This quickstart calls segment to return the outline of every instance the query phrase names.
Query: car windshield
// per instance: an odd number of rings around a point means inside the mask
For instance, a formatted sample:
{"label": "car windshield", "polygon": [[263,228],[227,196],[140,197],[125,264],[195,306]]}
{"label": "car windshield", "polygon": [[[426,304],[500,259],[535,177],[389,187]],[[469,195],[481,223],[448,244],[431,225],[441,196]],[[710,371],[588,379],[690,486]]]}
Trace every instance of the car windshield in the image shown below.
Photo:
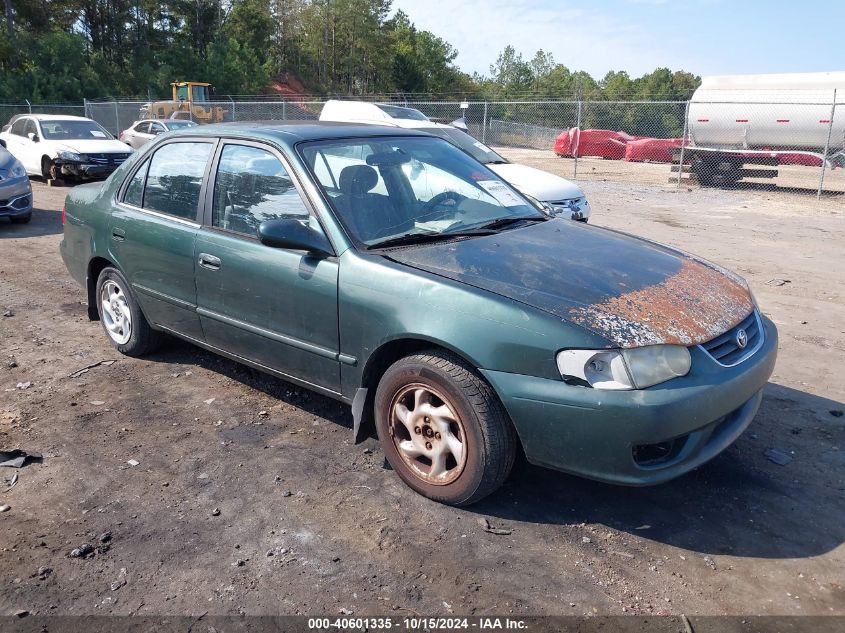
{"label": "car windshield", "polygon": [[108,132],[93,121],[85,120],[41,120],[40,124],[44,138],[48,140],[69,140],[92,139],[110,139],[113,137]]}
{"label": "car windshield", "polygon": [[357,240],[370,247],[400,240],[410,243],[466,234],[481,234],[523,222],[544,220],[546,216],[538,211],[530,202],[486,167],[453,145],[439,138],[423,137],[372,137],[306,143],[299,146],[301,154],[311,169],[318,183],[332,203],[342,223]]}
{"label": "car windshield", "polygon": [[376,104],[377,107],[394,119],[405,119],[426,121],[429,119],[421,112],[413,108],[383,104]]}
{"label": "car windshield", "polygon": [[175,130],[198,126],[196,125],[198,124],[192,121],[172,120],[167,121],[163,123],[168,130]]}
{"label": "car windshield", "polygon": [[453,127],[426,127],[414,128],[445,139],[471,155],[480,162],[486,164],[499,164],[507,162],[504,158],[488,147],[465,132]]}

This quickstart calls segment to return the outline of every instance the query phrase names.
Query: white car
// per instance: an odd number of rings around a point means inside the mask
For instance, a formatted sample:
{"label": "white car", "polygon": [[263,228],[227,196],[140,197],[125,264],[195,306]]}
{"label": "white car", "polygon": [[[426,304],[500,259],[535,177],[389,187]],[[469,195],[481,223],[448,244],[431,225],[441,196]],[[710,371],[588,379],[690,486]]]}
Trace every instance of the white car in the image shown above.
{"label": "white car", "polygon": [[119,134],[119,140],[136,149],[140,148],[158,135],[165,133],[165,132],[197,126],[195,122],[189,120],[171,119],[144,119],[133,123],[130,127]]}
{"label": "white car", "polygon": [[358,101],[330,100],[323,107],[319,119],[323,121],[376,124],[418,130],[443,138],[471,155],[520,191],[546,204],[557,214],[566,214],[574,220],[587,221],[591,214],[591,209],[583,190],[573,182],[553,174],[529,166],[511,163],[491,149],[465,132],[453,126],[431,121],[420,110],[396,105]]}
{"label": "white car", "polygon": [[47,179],[60,179],[64,176],[86,179],[105,177],[110,174],[131,155],[132,150],[116,139],[96,122],[83,117],[42,114],[15,116],[8,129],[0,134],[10,152],[20,160],[29,175],[41,176]]}

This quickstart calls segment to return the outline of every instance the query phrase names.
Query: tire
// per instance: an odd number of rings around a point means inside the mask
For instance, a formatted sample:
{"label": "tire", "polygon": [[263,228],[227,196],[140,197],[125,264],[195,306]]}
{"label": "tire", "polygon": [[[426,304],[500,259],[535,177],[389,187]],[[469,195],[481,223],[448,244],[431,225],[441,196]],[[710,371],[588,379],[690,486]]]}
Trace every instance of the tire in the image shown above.
{"label": "tire", "polygon": [[736,185],[740,178],[740,165],[732,161],[707,160],[697,157],[693,161],[693,168],[700,185],[707,187],[730,187]]}
{"label": "tire", "polygon": [[33,214],[29,213],[23,216],[11,217],[10,219],[12,223],[19,224],[25,224],[30,222]]}
{"label": "tire", "polygon": [[53,180],[58,180],[60,175],[54,163],[48,156],[42,157],[41,166],[42,177],[43,177],[45,181],[52,179]]}
{"label": "tire", "polygon": [[493,390],[457,356],[441,350],[429,350],[400,359],[387,369],[377,387],[374,405],[377,432],[388,462],[406,484],[421,495],[445,504],[463,506],[477,502],[499,488],[510,474],[517,449],[516,434],[507,413]]}
{"label": "tire", "polygon": [[152,329],[141,311],[137,301],[131,291],[129,283],[119,271],[112,267],[106,267],[101,272],[98,278],[96,289],[97,310],[104,330],[112,345],[123,354],[134,357],[139,357],[151,352],[159,345],[162,335],[158,332]]}

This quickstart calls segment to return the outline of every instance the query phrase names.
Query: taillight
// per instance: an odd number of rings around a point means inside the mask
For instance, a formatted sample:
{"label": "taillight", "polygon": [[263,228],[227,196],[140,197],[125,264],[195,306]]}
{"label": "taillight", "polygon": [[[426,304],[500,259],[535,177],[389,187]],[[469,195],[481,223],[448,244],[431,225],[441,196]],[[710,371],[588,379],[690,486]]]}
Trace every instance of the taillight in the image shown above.
{"label": "taillight", "polygon": [[64,204],[61,210],[61,222],[63,226],[66,222],[66,210]]}

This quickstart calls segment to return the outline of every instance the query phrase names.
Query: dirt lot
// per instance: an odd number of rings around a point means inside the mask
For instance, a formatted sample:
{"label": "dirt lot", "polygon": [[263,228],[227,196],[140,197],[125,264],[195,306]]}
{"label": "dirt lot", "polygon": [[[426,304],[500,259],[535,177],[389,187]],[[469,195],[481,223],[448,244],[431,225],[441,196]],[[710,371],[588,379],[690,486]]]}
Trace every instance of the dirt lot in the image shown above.
{"label": "dirt lot", "polygon": [[[627,489],[595,483],[522,464],[499,494],[467,510],[439,506],[411,493],[384,464],[377,441],[352,445],[350,411],[336,403],[176,341],[148,360],[124,359],[110,347],[100,325],[86,320],[83,293],[66,273],[58,252],[63,191],[35,184],[37,210],[30,226],[0,224],[0,393],[0,447],[42,452],[43,462],[0,471],[0,503],[12,507],[0,516],[0,614],[24,609],[36,614],[426,614],[620,614],[624,613],[719,614],[845,614],[845,382],[841,379],[845,346],[845,260],[845,199],[764,191],[673,190],[667,186],[591,181],[585,183],[597,224],[630,231],[698,253],[742,273],[781,332],[780,358],[757,419],[735,445],[705,467],[673,483],[649,489]],[[89,558],[70,558],[68,553],[85,542],[99,549]],[[553,169],[560,165],[539,151],[521,157]],[[774,463],[763,454],[774,447],[792,458],[785,466]],[[512,533],[496,535],[482,529],[483,520]],[[20,479],[9,492],[5,483],[16,472]]]}

